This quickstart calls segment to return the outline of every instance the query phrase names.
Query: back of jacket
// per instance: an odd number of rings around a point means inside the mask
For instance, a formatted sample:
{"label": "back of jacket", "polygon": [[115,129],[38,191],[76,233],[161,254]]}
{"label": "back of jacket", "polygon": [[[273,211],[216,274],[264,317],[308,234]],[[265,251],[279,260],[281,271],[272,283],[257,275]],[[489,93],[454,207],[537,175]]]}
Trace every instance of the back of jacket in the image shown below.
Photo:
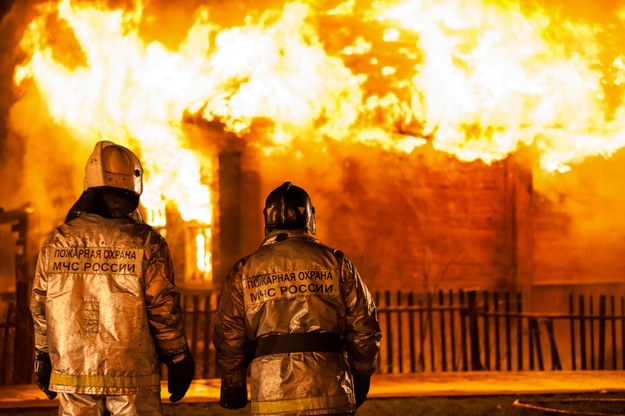
{"label": "back of jacket", "polygon": [[376,310],[371,297],[357,270],[343,253],[326,246],[303,232],[282,231],[270,234],[258,251],[238,262],[228,277],[222,294],[216,327],[217,360],[223,382],[238,385],[245,379],[245,364],[248,342],[272,335],[322,332],[338,335],[344,346],[344,353],[328,352],[296,352],[271,354],[258,357],[251,362],[251,411],[257,415],[288,414],[308,415],[352,412],[356,411],[351,373],[370,374],[374,371],[380,344],[380,334]]}
{"label": "back of jacket", "polygon": [[158,354],[175,354],[183,351],[187,344],[179,301],[179,293],[173,282],[173,271],[167,244],[160,234],[148,225],[128,219],[109,219],[88,213],[55,229],[43,244],[39,257],[34,281],[31,308],[35,325],[35,348],[50,353],[53,368],[50,386],[52,391],[94,394],[126,394],[144,390],[160,390],[160,366]]}

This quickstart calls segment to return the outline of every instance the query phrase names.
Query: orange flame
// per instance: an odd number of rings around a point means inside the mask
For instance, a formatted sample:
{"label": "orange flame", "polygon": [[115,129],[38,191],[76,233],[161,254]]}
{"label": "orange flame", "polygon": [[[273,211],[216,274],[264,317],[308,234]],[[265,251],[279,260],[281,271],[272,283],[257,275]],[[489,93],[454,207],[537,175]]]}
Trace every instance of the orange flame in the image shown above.
{"label": "orange flame", "polygon": [[[609,81],[600,70],[600,42],[597,36],[602,32],[602,28],[568,22],[558,27],[559,38],[549,39],[556,23],[538,10],[528,17],[522,13],[518,5],[510,4],[505,8],[474,1],[455,0],[443,3],[411,1],[381,11],[380,16],[396,21],[400,26],[420,34],[419,47],[424,56],[412,80],[422,99],[426,130],[436,131],[435,148],[456,154],[462,160],[482,159],[487,162],[502,158],[514,151],[519,143],[532,144],[540,151],[540,165],[547,170],[567,170],[567,164],[595,155],[609,155],[625,144],[622,114],[621,95],[617,110],[608,108],[605,84]],[[622,56],[617,56],[611,65],[619,74],[618,85],[623,76]]]}
{"label": "orange flame", "polygon": [[[167,201],[176,203],[184,219],[212,224],[212,160],[203,159],[189,147],[183,121],[188,114],[221,123],[226,131],[244,137],[254,129],[254,120],[268,121],[264,134],[273,143],[262,150],[288,149],[295,139],[350,141],[407,153],[427,143],[464,161],[482,160],[487,163],[507,157],[522,144],[535,149],[541,167],[548,171],[563,170],[591,155],[609,156],[625,144],[625,109],[622,105],[625,57],[603,46],[605,28],[591,22],[575,22],[552,17],[540,9],[522,10],[518,3],[471,0],[414,0],[373,2],[368,8],[349,0],[331,9],[302,1],[286,2],[282,8],[248,16],[245,25],[223,27],[211,19],[209,7],[198,8],[196,19],[176,51],[156,41],[146,43],[138,33],[144,10],[140,2],[131,11],[101,9],[86,2],[77,4],[66,0],[42,4],[20,43],[28,58],[15,72],[15,84],[29,89],[31,79],[42,95],[54,120],[73,130],[78,138],[93,140],[94,136],[114,138],[140,150],[148,175],[144,202],[158,223]],[[625,8],[612,17],[622,26]],[[59,42],[62,33],[69,40]]]}

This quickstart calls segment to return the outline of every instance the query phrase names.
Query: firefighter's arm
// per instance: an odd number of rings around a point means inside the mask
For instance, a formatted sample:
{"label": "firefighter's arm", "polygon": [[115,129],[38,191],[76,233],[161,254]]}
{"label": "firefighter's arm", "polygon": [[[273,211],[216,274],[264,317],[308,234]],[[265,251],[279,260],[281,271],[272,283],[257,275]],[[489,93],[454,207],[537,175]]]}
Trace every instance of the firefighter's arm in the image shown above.
{"label": "firefighter's arm", "polygon": [[47,324],[45,308],[46,302],[48,277],[46,273],[45,267],[47,259],[47,252],[45,244],[39,253],[31,295],[30,304],[30,308],[34,323],[35,347],[36,357],[34,363],[35,380],[37,385],[46,395],[52,401],[58,394],[49,390],[50,381],[52,369],[47,338]]}
{"label": "firefighter's arm", "polygon": [[186,393],[194,377],[195,369],[195,362],[188,346],[180,302],[180,293],[174,282],[173,267],[168,247],[165,240],[155,232],[152,238],[152,243],[148,248],[148,261],[144,276],[145,280],[145,296],[148,318],[160,359],[168,368],[168,390],[170,394],[169,400],[173,402],[181,400]]}
{"label": "firefighter's arm", "polygon": [[345,340],[351,368],[355,374],[372,374],[375,370],[380,347],[381,333],[378,320],[377,310],[372,297],[358,271],[348,258],[343,256],[342,267],[342,277],[343,281],[342,288],[346,306],[346,327]]}
{"label": "firefighter's arm", "polygon": [[346,324],[345,343],[348,354],[348,358],[353,377],[357,407],[361,405],[365,400],[369,391],[370,378],[375,370],[380,348],[381,335],[377,314],[377,310],[372,297],[360,275],[357,269],[345,255],[342,259],[342,288],[346,306]]}
{"label": "firefighter's arm", "polygon": [[180,302],[180,293],[174,282],[174,275],[172,262],[166,241],[159,235],[155,233],[151,238],[151,242],[146,248],[147,265],[144,274],[144,293],[148,318],[152,333],[155,339],[159,354],[172,357],[182,353],[188,349],[187,341]]}
{"label": "firefighter's arm", "polygon": [[221,388],[220,403],[222,407],[234,409],[244,407],[247,403],[247,391],[246,382],[247,366],[249,361],[248,346],[245,327],[245,314],[243,294],[241,283],[241,271],[242,265],[239,261],[233,268],[227,277],[222,291],[216,316],[215,329],[213,340],[216,350],[217,369],[221,377]]}
{"label": "firefighter's arm", "polygon": [[45,309],[46,305],[47,290],[48,278],[45,270],[45,266],[47,255],[47,251],[44,244],[39,254],[32,289],[30,303],[30,310],[34,322],[35,338],[35,349],[38,351],[48,353],[47,328],[46,313]]}

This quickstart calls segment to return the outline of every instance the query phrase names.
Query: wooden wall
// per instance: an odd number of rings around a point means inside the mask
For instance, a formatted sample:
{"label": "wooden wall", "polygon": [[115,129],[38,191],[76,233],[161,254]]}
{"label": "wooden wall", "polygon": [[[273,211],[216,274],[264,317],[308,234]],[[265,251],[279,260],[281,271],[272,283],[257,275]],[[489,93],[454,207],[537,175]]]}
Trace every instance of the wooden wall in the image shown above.
{"label": "wooden wall", "polygon": [[[622,151],[610,158],[596,157],[575,165],[566,173],[548,173],[540,170],[527,149],[490,165],[480,162],[462,162],[427,145],[417,149],[410,155],[393,153],[365,146],[349,145],[332,147],[322,142],[318,148],[302,147],[296,159],[292,153],[267,157],[248,157],[248,170],[258,170],[260,179],[257,201],[287,179],[308,190],[317,210],[318,237],[327,244],[342,249],[353,259],[369,286],[375,290],[413,290],[420,291],[446,289],[520,290],[530,303],[536,287],[549,294],[552,287],[574,287],[577,293],[585,286],[595,292],[605,285],[606,291],[625,279],[625,214],[625,173],[621,173],[625,157]],[[260,231],[244,227],[242,248],[253,249],[262,237]],[[248,215],[254,218],[249,224],[262,224],[262,200],[255,213],[247,204]]]}
{"label": "wooden wall", "polygon": [[264,198],[273,189],[287,179],[309,192],[317,213],[317,236],[322,242],[346,252],[356,265],[372,290],[426,290],[467,288],[514,289],[516,285],[516,256],[517,244],[515,216],[515,161],[506,160],[487,165],[481,162],[466,163],[426,146],[416,150],[411,155],[392,153],[355,144],[329,153],[321,149],[302,151],[300,159],[293,159],[293,154],[255,160],[262,175],[261,192]]}

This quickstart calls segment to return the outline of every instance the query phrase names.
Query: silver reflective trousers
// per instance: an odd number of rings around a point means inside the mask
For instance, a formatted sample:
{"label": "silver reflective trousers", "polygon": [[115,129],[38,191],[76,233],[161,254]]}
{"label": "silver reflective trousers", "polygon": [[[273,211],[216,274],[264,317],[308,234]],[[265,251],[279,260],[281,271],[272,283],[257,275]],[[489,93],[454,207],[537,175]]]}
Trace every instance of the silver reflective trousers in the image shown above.
{"label": "silver reflective trousers", "polygon": [[94,395],[67,393],[59,393],[59,416],[102,416],[106,415],[117,416],[160,416],[163,414],[161,401],[159,392],[147,391],[135,394],[107,396],[105,395]]}

